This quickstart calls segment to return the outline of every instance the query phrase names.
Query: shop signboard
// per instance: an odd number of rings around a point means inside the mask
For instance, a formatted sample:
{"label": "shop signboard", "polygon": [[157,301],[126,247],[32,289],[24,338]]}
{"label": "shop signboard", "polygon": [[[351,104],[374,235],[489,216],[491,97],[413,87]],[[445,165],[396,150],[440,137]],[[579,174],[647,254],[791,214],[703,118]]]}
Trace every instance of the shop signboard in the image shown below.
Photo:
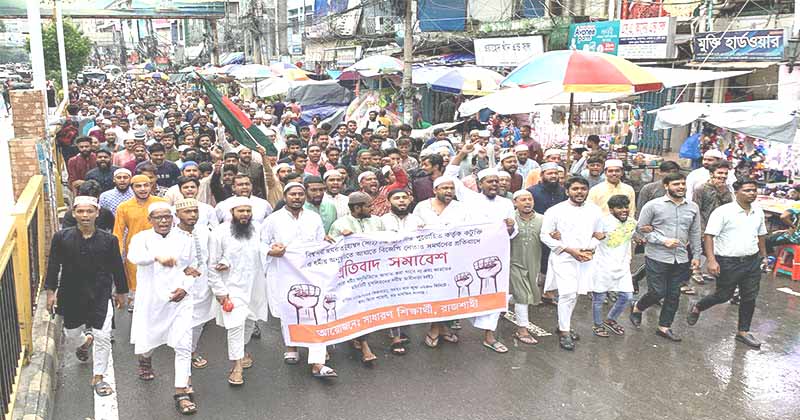
{"label": "shop signboard", "polygon": [[768,29],[764,30],[749,30],[718,32],[708,32],[696,34],[693,39],[693,53],[694,61],[704,62],[747,61],[782,61],[784,56],[785,36],[783,29]]}
{"label": "shop signboard", "polygon": [[498,67],[514,67],[522,63],[530,57],[543,54],[544,48],[543,37],[538,35],[532,36],[499,38],[479,38],[474,40],[475,60],[477,66]]}
{"label": "shop signboard", "polygon": [[588,51],[608,53],[630,59],[656,59],[673,58],[675,54],[674,40],[676,28],[676,19],[669,17],[661,17],[657,18],[636,19],[570,24],[569,41],[570,49]]}

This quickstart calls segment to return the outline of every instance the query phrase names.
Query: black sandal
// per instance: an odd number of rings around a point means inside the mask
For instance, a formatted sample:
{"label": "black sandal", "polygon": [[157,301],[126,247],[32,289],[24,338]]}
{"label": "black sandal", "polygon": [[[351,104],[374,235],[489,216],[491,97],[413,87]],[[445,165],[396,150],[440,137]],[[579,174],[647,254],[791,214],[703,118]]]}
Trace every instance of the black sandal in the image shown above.
{"label": "black sandal", "polygon": [[624,335],[625,331],[623,327],[615,321],[610,319],[608,319],[603,322],[604,327],[609,330],[615,334],[620,335]]}
{"label": "black sandal", "polygon": [[394,355],[396,355],[401,356],[406,354],[406,349],[403,343],[404,342],[393,342],[391,345],[391,350]]}
{"label": "black sandal", "polygon": [[148,358],[141,357],[139,360],[139,364],[138,375],[139,379],[145,381],[151,381],[156,377],[152,368],[152,359]]}
{"label": "black sandal", "polygon": [[94,338],[92,334],[87,334],[84,343],[76,349],[75,353],[78,360],[82,362],[86,362],[89,358],[89,351],[92,347]]}
{"label": "black sandal", "polygon": [[[175,405],[176,409],[180,414],[185,415],[191,415],[197,413],[197,408],[195,403],[194,403],[192,395],[187,393],[180,393],[174,395]],[[183,402],[188,402],[188,404],[184,404]]]}
{"label": "black sandal", "polygon": [[607,329],[602,325],[595,325],[592,329],[595,336],[606,338],[610,336],[610,335]]}

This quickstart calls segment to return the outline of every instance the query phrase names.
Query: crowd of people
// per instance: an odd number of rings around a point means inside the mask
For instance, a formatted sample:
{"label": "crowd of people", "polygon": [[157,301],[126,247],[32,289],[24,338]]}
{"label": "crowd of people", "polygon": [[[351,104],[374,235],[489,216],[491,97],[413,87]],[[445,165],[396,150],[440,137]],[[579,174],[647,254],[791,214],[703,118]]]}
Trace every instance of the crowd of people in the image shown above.
{"label": "crowd of people", "polygon": [[[138,358],[138,377],[145,382],[153,379],[152,350],[165,344],[175,350],[174,397],[177,411],[186,415],[198,411],[190,371],[209,365],[197,344],[206,324],[213,319],[226,330],[231,386],[242,386],[255,357],[245,349],[252,336],[259,334],[257,321],[276,315],[269,283],[281,277],[278,261],[294,246],[335,241],[352,234],[385,231],[403,232],[481,222],[503,223],[510,241],[510,307],[515,319],[514,338],[525,345],[538,344],[530,329],[530,307],[541,304],[557,306],[557,338],[562,349],[574,350],[579,336],[571,321],[579,295],[591,294],[594,336],[603,337],[626,334],[618,318],[627,311],[631,325],[641,327],[643,311],[661,304],[657,334],[673,342],[682,340],[671,329],[682,293],[695,293],[690,283],[716,282],[716,291],[691,306],[686,322],[694,326],[703,311],[731,299],[738,287],[739,319],[735,340],[758,348],[761,342],[749,332],[766,251],[764,213],[755,205],[756,181],[730,178],[728,164],[718,150],[706,150],[702,166],[684,177],[675,161],[662,162],[657,179],[641,183],[641,171],[628,156],[605,150],[597,136],[589,136],[585,144],[574,144],[569,158],[556,148],[544,149],[530,126],[516,127],[511,119],[495,117],[486,127],[474,126],[463,135],[438,129],[428,138],[413,138],[410,126],[393,127],[378,109],[365,120],[328,125],[316,117],[305,124],[299,104],[231,98],[276,147],[278,154],[242,146],[221,123],[201,91],[160,82],[123,80],[74,87],[59,142],[65,157],[72,205],[53,241],[46,281],[49,308],[62,316],[67,333],[84,336],[75,356],[85,362],[93,354],[93,390],[102,397],[112,393],[106,374],[115,308],[132,312],[130,341]],[[459,341],[461,321],[431,323],[421,340],[428,348]],[[500,313],[473,319],[486,348],[499,354],[510,351],[495,335]],[[330,353],[323,345],[309,347],[307,360],[314,377],[331,378],[339,375],[329,364]],[[402,327],[389,329],[392,355],[404,355],[411,339]],[[365,364],[376,363],[367,335],[351,342]],[[637,249],[644,253],[645,267],[631,270],[632,257]],[[286,347],[285,363],[300,363],[298,348]],[[647,291],[635,300],[642,277],[647,277]]]}

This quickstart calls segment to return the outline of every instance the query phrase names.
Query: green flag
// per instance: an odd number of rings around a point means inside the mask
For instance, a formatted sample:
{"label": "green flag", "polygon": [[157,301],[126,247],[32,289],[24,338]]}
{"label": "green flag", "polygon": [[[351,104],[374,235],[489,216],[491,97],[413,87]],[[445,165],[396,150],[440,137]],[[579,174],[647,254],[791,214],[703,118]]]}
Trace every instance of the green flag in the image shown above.
{"label": "green flag", "polygon": [[205,92],[214,108],[219,119],[227,129],[239,143],[255,151],[257,145],[260,145],[266,149],[268,155],[277,155],[277,151],[273,144],[259,128],[255,126],[247,115],[235,104],[228,98],[222,95],[216,87],[200,75],[198,75]]}

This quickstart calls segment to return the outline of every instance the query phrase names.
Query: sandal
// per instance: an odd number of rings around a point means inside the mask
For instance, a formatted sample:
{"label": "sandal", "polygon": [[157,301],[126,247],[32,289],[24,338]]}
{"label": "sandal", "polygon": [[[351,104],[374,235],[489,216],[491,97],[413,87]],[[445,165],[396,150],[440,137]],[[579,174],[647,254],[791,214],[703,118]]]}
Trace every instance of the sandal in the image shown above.
{"label": "sandal", "polygon": [[181,393],[179,394],[175,394],[174,397],[176,409],[180,414],[185,415],[189,415],[197,413],[197,408],[195,404],[191,395],[187,393]]}
{"label": "sandal", "polygon": [[338,375],[335,371],[335,370],[325,365],[323,365],[318,372],[313,372],[312,370],[312,376],[316,378],[333,378],[338,377]]}
{"label": "sandal", "polygon": [[688,295],[696,295],[696,291],[691,287],[687,285],[683,286],[681,286],[680,291],[682,293]]}
{"label": "sandal", "polygon": [[198,369],[203,369],[207,367],[208,363],[208,362],[204,357],[200,355],[196,355],[196,356],[192,358],[192,364],[193,368]]}
{"label": "sandal", "polygon": [[610,335],[609,333],[603,325],[596,325],[592,328],[593,334],[599,337],[609,337]]}
{"label": "sandal", "polygon": [[439,341],[439,336],[437,335],[436,337],[432,337],[428,334],[427,333],[424,342],[426,346],[430,348],[434,348],[438,347]]}
{"label": "sandal", "polygon": [[393,342],[391,345],[391,350],[394,355],[396,355],[401,356],[406,354],[406,350],[403,343],[401,342]]}
{"label": "sandal", "polygon": [[156,377],[152,368],[152,359],[148,358],[140,357],[139,362],[138,376],[140,380],[147,381],[151,381]]}
{"label": "sandal", "polygon": [[113,389],[111,387],[106,381],[101,381],[93,385],[93,389],[97,396],[103,397],[111,395],[113,393]]}
{"label": "sandal", "polygon": [[557,306],[557,302],[555,298],[543,297],[541,299],[541,303],[546,305],[550,305]]}
{"label": "sandal", "polygon": [[459,337],[455,334],[451,332],[446,332],[448,333],[440,333],[439,337],[446,342],[455,344],[459,342]]}
{"label": "sandal", "polygon": [[89,350],[91,349],[93,342],[94,337],[90,334],[87,334],[84,343],[76,349],[75,353],[78,360],[82,362],[86,362],[89,357]]}
{"label": "sandal", "polygon": [[410,342],[410,340],[408,336],[404,333],[401,332],[399,336],[402,343],[406,343]]}
{"label": "sandal", "polygon": [[[284,362],[287,364],[291,365],[295,365],[298,363],[299,359],[299,353],[297,352],[285,352],[284,355]],[[245,357],[247,356],[246,354]]]}
{"label": "sandal", "polygon": [[453,320],[450,325],[450,329],[457,330],[458,330],[462,329],[462,325],[460,321],[461,320]]}
{"label": "sandal", "polygon": [[371,356],[362,355],[361,362],[366,365],[371,365],[376,359],[377,361],[377,356],[374,354],[369,355]]}
{"label": "sandal", "polygon": [[228,383],[232,386],[240,386],[244,384],[243,371],[236,371],[235,369],[231,369],[231,370],[228,377]]}
{"label": "sandal", "polygon": [[245,354],[242,360],[242,368],[244,369],[248,369],[252,367],[254,363],[252,356],[250,353],[245,353]]}
{"label": "sandal", "polygon": [[604,326],[609,330],[615,334],[620,335],[624,335],[625,331],[623,327],[615,321],[610,319],[608,319],[603,322]]}
{"label": "sandal", "polygon": [[534,337],[529,334],[525,334],[525,335],[518,333],[520,332],[515,332],[513,335],[516,339],[524,344],[533,345],[538,344],[538,342]]}
{"label": "sandal", "polygon": [[134,309],[134,304],[133,300],[132,300],[128,302],[127,308],[127,312],[129,313],[133,313]]}
{"label": "sandal", "polygon": [[508,352],[508,348],[502,343],[498,341],[495,341],[491,344],[484,341],[482,343],[483,346],[492,350],[498,353],[506,353]]}

